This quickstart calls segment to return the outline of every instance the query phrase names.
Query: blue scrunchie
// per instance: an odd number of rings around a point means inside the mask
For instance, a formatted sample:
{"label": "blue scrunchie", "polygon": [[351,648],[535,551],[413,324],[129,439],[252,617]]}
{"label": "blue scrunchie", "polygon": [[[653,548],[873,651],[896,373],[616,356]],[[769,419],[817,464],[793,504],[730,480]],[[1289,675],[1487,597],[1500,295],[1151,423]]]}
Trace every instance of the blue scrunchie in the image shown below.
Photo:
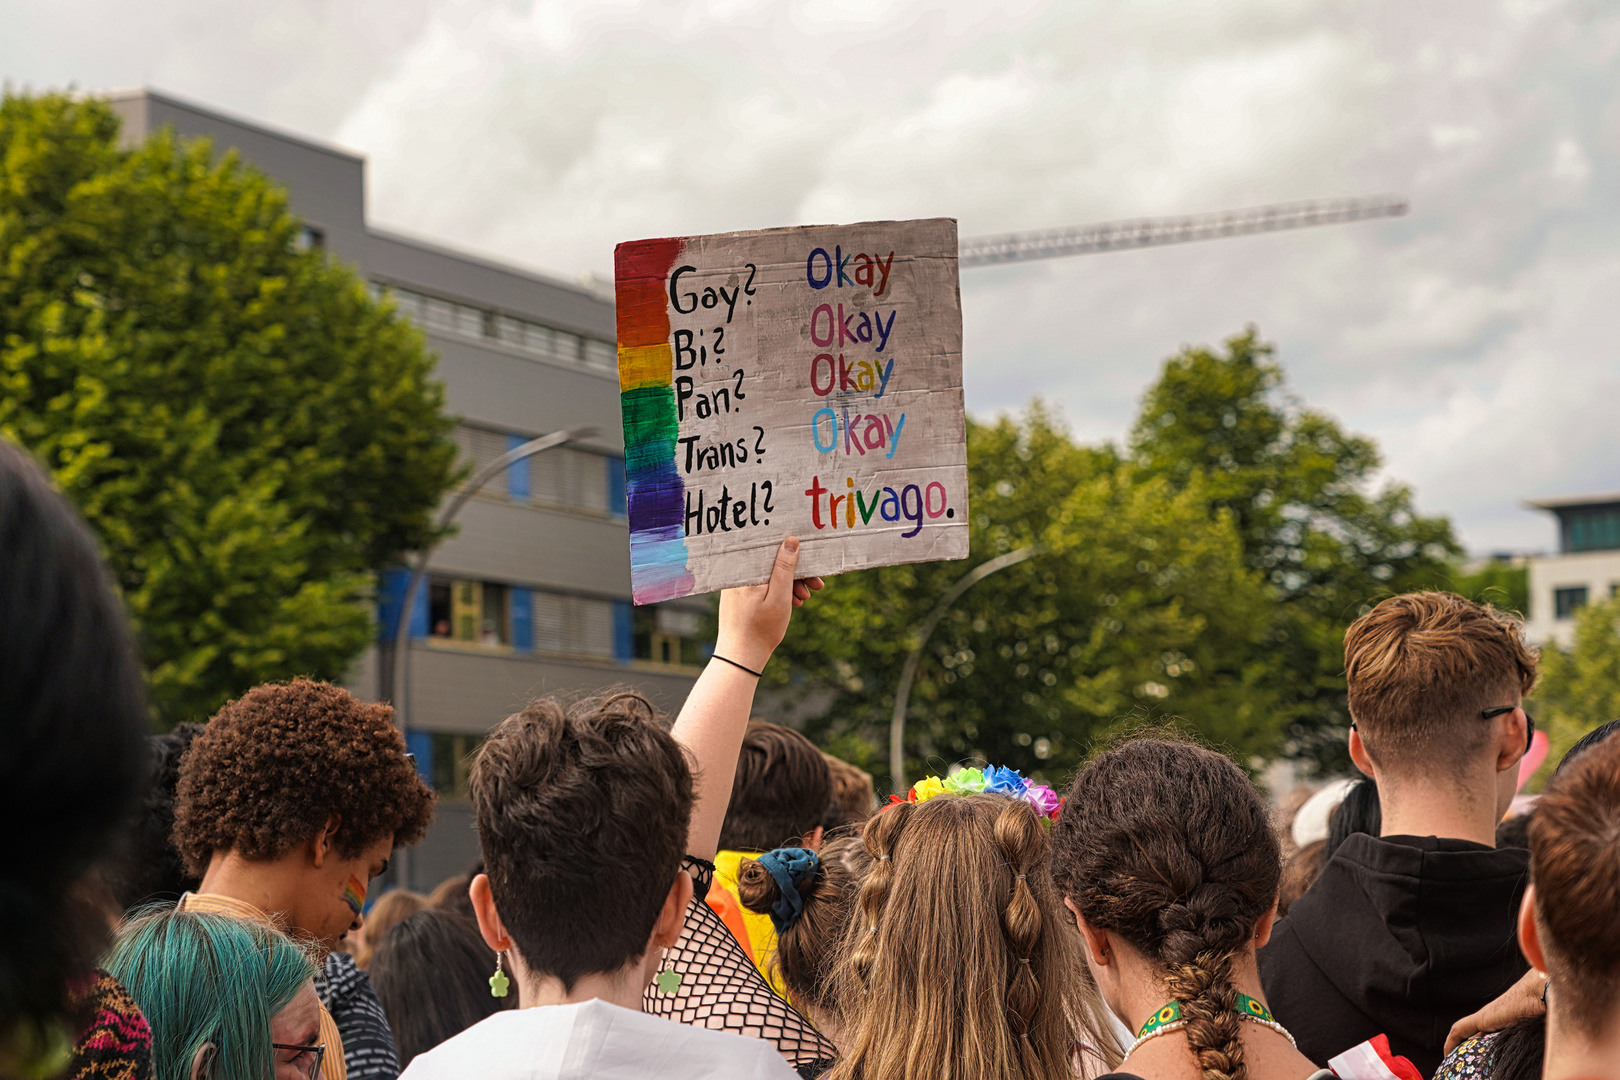
{"label": "blue scrunchie", "polygon": [[770,915],[776,934],[782,935],[795,924],[803,912],[805,904],[797,888],[818,871],[819,859],[815,851],[807,848],[779,848],[760,855],[756,860],[775,879],[782,896],[772,907]]}

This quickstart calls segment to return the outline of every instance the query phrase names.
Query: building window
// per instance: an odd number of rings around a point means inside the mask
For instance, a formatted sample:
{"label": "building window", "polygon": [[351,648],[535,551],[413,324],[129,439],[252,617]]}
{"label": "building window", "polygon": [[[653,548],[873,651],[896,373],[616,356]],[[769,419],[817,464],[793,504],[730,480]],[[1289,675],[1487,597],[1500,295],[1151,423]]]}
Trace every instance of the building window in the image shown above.
{"label": "building window", "polygon": [[469,782],[471,766],[475,756],[485,739],[483,735],[430,733],[431,748],[429,770],[432,785],[444,798],[467,798],[470,794]]}
{"label": "building window", "polygon": [[429,584],[429,617],[430,633],[433,638],[448,639],[453,636],[452,612],[453,606],[451,585],[448,581],[436,580]]}
{"label": "building window", "polygon": [[306,224],[301,226],[295,242],[296,249],[300,251],[322,251],[325,247],[325,234],[323,230],[317,227]]}
{"label": "building window", "polygon": [[501,583],[463,579],[433,578],[429,586],[428,617],[431,638],[454,646],[503,652],[538,652],[608,660],[615,659],[614,601],[551,592]]}
{"label": "building window", "polygon": [[1611,503],[1562,508],[1557,511],[1561,520],[1563,551],[1570,552],[1620,550],[1620,504]]}
{"label": "building window", "polygon": [[[558,507],[604,515],[614,513],[617,497],[617,514],[622,517],[623,460],[566,446],[543,451],[507,467],[504,493],[498,480],[493,480],[478,492],[482,498]],[[480,469],[508,451],[530,440],[531,436],[510,434],[464,424],[457,426],[452,436],[474,472]],[[615,474],[621,478],[615,488]]]}
{"label": "building window", "polygon": [[1566,620],[1572,618],[1577,610],[1588,604],[1588,587],[1584,585],[1554,589],[1555,619]]}
{"label": "building window", "polygon": [[633,609],[634,655],[636,659],[661,664],[694,666],[703,663],[702,646],[705,619],[701,613],[665,605],[647,605]]}
{"label": "building window", "polygon": [[616,347],[614,343],[584,336],[505,314],[396,287],[373,283],[372,290],[374,297],[391,296],[400,311],[427,329],[435,332],[485,341],[495,341],[506,347],[536,357],[571,366],[582,366],[607,373],[616,371]]}

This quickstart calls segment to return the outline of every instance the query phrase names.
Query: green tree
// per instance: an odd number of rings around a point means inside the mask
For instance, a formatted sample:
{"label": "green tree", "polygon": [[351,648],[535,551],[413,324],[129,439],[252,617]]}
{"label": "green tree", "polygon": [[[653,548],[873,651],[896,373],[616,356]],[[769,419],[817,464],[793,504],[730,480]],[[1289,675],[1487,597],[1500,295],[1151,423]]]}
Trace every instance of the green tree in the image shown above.
{"label": "green tree", "polygon": [[1542,648],[1541,681],[1532,694],[1532,708],[1542,729],[1549,733],[1549,762],[1532,781],[1535,790],[1541,789],[1557,763],[1582,735],[1605,723],[1620,718],[1620,597],[1585,606],[1577,614],[1573,643],[1566,649],[1551,641]]}
{"label": "green tree", "polygon": [[355,272],[297,246],[300,223],[289,214],[284,192],[229,153],[217,159],[207,142],[179,143],[166,132],[131,150],[119,149],[117,119],[105,103],[62,96],[8,96],[0,104],[0,432],[38,454],[98,532],[139,634],[155,712],[162,723],[201,717],[256,682],[299,674],[339,677],[373,632],[364,599],[375,569],[430,540],[433,508],[455,478],[455,452],[423,338],[390,308],[373,303]]}
{"label": "green tree", "polygon": [[1454,569],[1449,586],[1450,590],[1477,602],[1490,604],[1500,609],[1524,615],[1529,611],[1529,591],[1528,568],[1492,560],[1471,570],[1459,566]]}
{"label": "green tree", "polygon": [[909,702],[908,776],[964,759],[983,759],[1057,777],[1079,761],[1092,737],[1160,714],[1188,717],[1215,740],[1240,753],[1262,753],[1279,739],[1262,655],[1269,596],[1259,575],[1244,566],[1240,541],[1226,514],[1210,514],[1208,496],[1197,479],[1176,488],[1163,478],[1140,479],[1108,448],[1079,447],[1038,403],[1022,418],[968,426],[972,557],[964,562],[926,563],[881,568],[841,576],[798,615],[771,673],[783,697],[813,706],[808,732],[831,750],[887,777],[887,730],[900,669],[913,642],[909,634],[954,582],[980,562],[1035,543],[1044,554],[982,580],[958,601],[934,632]]}
{"label": "green tree", "polygon": [[1252,328],[1227,340],[1225,351],[1188,347],[1165,363],[1158,380],[1147,392],[1128,442],[1128,459],[1143,479],[1165,478],[1178,489],[1200,485],[1212,513],[1230,516],[1240,534],[1246,564],[1264,577],[1276,600],[1265,634],[1291,736],[1285,750],[1331,767],[1348,767],[1343,743],[1347,718],[1343,673],[1342,635],[1349,622],[1385,596],[1421,588],[1448,587],[1460,549],[1447,519],[1418,514],[1409,487],[1392,482],[1374,491],[1373,478],[1382,461],[1372,440],[1345,433],[1334,420],[1285,395],[1283,372],[1272,358],[1273,350]]}

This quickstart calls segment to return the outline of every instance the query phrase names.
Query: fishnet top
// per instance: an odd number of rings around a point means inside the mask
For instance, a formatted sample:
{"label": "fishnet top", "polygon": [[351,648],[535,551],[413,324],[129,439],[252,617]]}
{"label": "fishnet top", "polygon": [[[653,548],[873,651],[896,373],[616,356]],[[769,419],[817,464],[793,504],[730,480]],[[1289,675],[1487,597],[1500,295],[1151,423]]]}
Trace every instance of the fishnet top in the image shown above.
{"label": "fishnet top", "polygon": [[808,1080],[823,1075],[833,1065],[838,1049],[766,983],[740,944],[705,900],[713,879],[713,864],[689,856],[683,865],[693,876],[695,887],[681,938],[667,953],[667,966],[682,976],[677,992],[667,996],[651,986],[644,992],[643,1011],[689,1025],[727,1031],[771,1042],[791,1066]]}

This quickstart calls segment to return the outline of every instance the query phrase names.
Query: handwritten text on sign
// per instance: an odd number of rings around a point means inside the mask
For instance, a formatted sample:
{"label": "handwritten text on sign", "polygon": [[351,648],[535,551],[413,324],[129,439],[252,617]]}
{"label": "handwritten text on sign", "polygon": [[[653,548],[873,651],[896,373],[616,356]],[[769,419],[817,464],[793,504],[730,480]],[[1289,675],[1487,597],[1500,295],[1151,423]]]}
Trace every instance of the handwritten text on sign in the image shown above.
{"label": "handwritten text on sign", "polygon": [[790,533],[804,541],[798,572],[806,576],[891,564],[968,556],[967,483],[955,221],[933,220],[783,229],[623,243],[615,251],[619,371],[623,407],[634,600],[641,604],[767,580],[776,547]]}

